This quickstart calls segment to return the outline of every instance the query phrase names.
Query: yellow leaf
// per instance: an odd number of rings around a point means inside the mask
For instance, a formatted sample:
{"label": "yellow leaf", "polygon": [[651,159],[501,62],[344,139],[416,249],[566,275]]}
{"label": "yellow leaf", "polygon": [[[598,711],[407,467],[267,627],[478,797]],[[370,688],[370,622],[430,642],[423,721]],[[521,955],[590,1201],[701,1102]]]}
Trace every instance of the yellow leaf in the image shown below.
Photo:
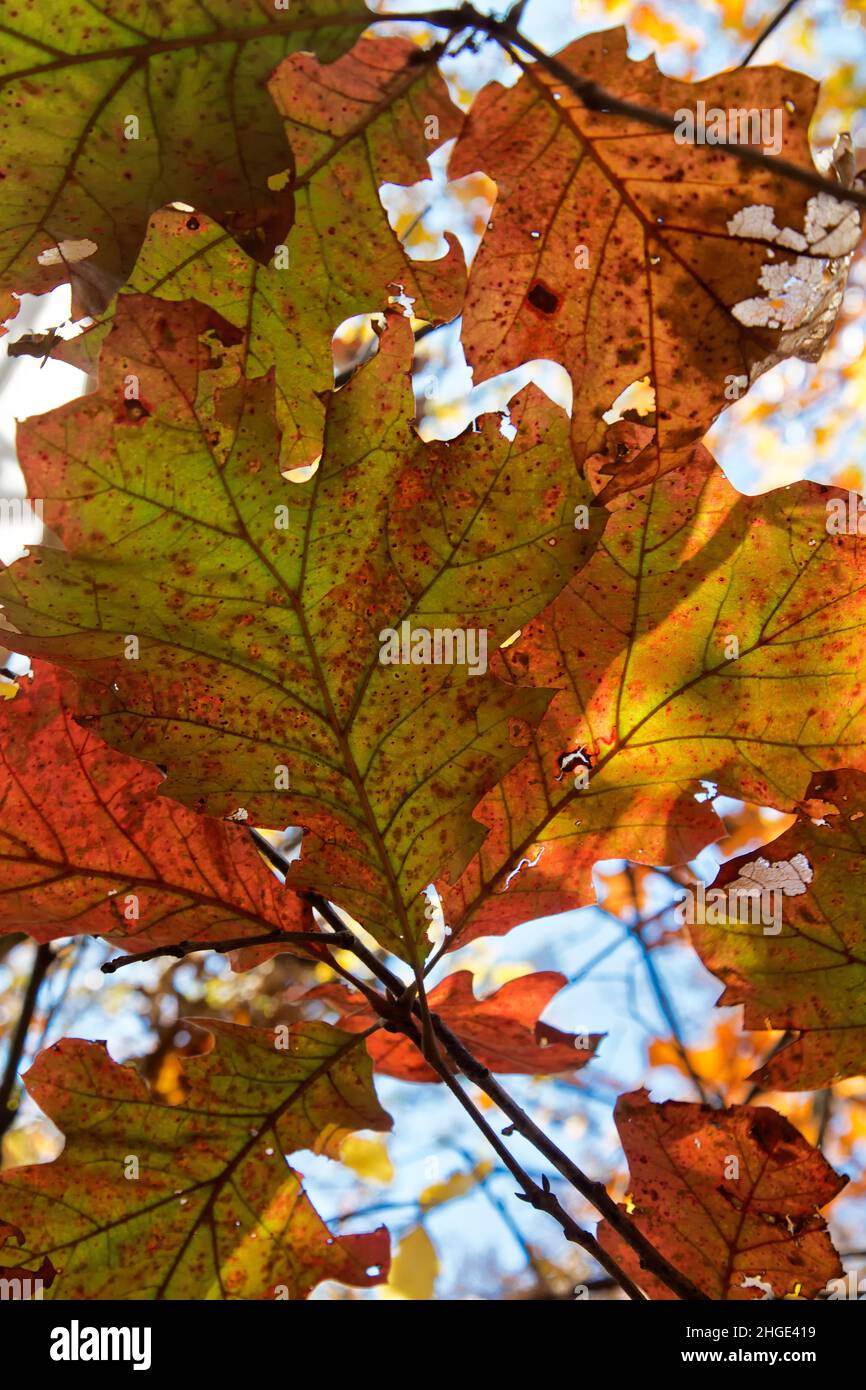
{"label": "yellow leaf", "polygon": [[340,1149],[340,1160],[365,1180],[388,1184],[393,1180],[394,1172],[385,1139],[377,1136],[368,1138],[357,1134],[349,1134]]}
{"label": "yellow leaf", "polygon": [[420,1301],[432,1300],[436,1280],[439,1270],[439,1264],[435,1249],[425,1230],[419,1226],[410,1232],[400,1243],[391,1265],[388,1283],[381,1291],[382,1297]]}
{"label": "yellow leaf", "polygon": [[470,1172],[457,1172],[443,1182],[432,1184],[422,1191],[419,1197],[420,1206],[430,1208],[466,1194],[492,1170],[492,1164],[488,1161],[482,1161]]}

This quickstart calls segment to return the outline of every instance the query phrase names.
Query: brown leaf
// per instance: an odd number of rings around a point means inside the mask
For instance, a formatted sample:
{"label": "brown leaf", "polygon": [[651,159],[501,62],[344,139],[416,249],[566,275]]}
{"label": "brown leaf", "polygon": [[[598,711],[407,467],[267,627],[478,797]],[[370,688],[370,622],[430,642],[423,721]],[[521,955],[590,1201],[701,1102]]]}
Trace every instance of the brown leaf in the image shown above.
{"label": "brown leaf", "polygon": [[[831,1201],[847,1183],[784,1117],[767,1107],[736,1106],[726,1110],[673,1101],[655,1105],[643,1089],[620,1097],[614,1114],[631,1173],[630,1211],[631,1219],[665,1257],[713,1300],[754,1300],[770,1294],[777,1298],[796,1293],[813,1299],[829,1280],[841,1274],[841,1266],[819,1209]],[[599,1228],[599,1240],[652,1299],[670,1299],[676,1296],[654,1276],[643,1271],[632,1251],[605,1221]]]}
{"label": "brown leaf", "polygon": [[[476,100],[449,166],[453,178],[482,168],[499,189],[489,227],[472,268],[463,323],[465,353],[479,381],[541,357],[564,363],[575,384],[571,442],[579,464],[604,448],[607,413],[625,388],[647,377],[655,391],[655,417],[645,451],[625,469],[615,463],[605,501],[684,462],[717,415],[764,367],[793,352],[815,359],[827,335],[841,294],[840,275],[832,273],[858,241],[857,214],[823,194],[811,199],[802,186],[743,163],[716,145],[683,142],[624,115],[588,109],[570,89],[535,63],[512,88],[491,84]],[[709,108],[771,110],[781,116],[781,157],[811,169],[808,129],[818,90],[810,78],[778,68],[739,69],[696,84],[677,81],[659,72],[654,59],[629,61],[625,28],[582,37],[556,56],[578,79],[588,76],[614,95],[660,112],[695,112],[698,100]],[[842,236],[819,234],[839,215],[850,216]],[[833,310],[826,323],[829,283]]]}

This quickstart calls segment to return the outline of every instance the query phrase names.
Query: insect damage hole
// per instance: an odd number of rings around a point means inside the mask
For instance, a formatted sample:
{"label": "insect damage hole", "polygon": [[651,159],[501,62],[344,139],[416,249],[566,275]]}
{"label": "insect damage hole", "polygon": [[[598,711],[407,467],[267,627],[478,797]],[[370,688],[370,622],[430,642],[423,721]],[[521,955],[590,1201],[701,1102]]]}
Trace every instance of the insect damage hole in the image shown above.
{"label": "insect damage hole", "polygon": [[527,297],[528,301],[534,308],[547,315],[554,315],[560,304],[560,297],[540,281],[537,281],[529,291]]}

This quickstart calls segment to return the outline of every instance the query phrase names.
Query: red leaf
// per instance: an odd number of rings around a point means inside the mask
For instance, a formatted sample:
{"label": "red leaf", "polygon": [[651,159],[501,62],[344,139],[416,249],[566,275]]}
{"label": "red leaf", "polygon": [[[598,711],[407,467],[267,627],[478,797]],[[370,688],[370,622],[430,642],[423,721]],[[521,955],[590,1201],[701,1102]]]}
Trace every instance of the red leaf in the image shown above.
{"label": "red leaf", "polygon": [[[492,1071],[503,1074],[550,1075],[582,1067],[593,1057],[604,1034],[574,1035],[539,1021],[540,1014],[568,981],[556,972],[537,972],[509,982],[481,1001],[473,993],[471,971],[463,970],[446,977],[428,996],[429,1006],[459,1037],[480,1062]],[[409,1039],[380,1030],[366,1041],[375,1069],[404,1081],[433,1082],[439,1079]],[[335,983],[314,989],[305,997],[326,999],[340,1014],[339,1025],[347,1031],[361,1032],[378,1018],[362,997]]]}
{"label": "red leaf", "polygon": [[72,934],[104,935],[123,948],[138,951],[189,940],[218,940],[246,934],[256,936],[278,927],[288,932],[312,927],[308,909],[268,870],[244,829],[197,814],[158,795],[162,778],[157,769],[116,752],[75,722],[67,706],[75,683],[54,667],[38,662],[31,682],[23,680],[17,698],[0,703],[0,762],[9,780],[0,807],[0,929],[24,931],[41,943]]}

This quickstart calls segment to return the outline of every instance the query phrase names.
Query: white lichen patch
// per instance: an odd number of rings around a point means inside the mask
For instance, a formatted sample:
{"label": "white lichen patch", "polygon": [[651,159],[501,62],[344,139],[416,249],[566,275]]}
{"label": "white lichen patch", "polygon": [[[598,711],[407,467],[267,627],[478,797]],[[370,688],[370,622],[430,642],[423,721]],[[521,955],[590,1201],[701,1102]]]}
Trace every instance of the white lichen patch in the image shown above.
{"label": "white lichen patch", "polygon": [[41,252],[37,258],[38,264],[45,266],[64,264],[73,264],[92,256],[98,249],[97,244],[88,238],[77,240],[65,240]]}
{"label": "white lichen patch", "polygon": [[[856,206],[823,192],[809,198],[802,230],[777,225],[775,209],[767,204],[751,204],[737,211],[726,223],[730,236],[766,243],[767,259],[760,272],[758,284],[763,293],[738,302],[730,312],[744,326],[780,330],[781,336],[775,351],[751,369],[752,381],[785,357],[796,356],[809,362],[818,360],[834,324],[843,293],[850,261],[860,236],[860,216]],[[832,165],[844,185],[850,181],[848,153],[850,142],[841,139],[837,144]],[[776,248],[796,252],[796,258],[778,261]]]}
{"label": "white lichen patch", "polygon": [[730,894],[745,893],[753,894],[756,890],[781,892],[784,896],[797,896],[805,893],[813,877],[812,867],[804,854],[798,852],[789,861],[781,860],[773,862],[761,857],[744,866],[739,876],[728,888]]}
{"label": "white lichen patch", "polygon": [[857,207],[853,204],[841,202],[826,193],[820,193],[809,200],[805,221],[805,232],[811,253],[836,259],[848,255],[856,248],[860,231],[860,219]]}
{"label": "white lichen patch", "polygon": [[738,211],[727,223],[728,232],[732,236],[761,240],[775,243],[788,249],[803,251],[807,249],[808,243],[804,235],[789,228],[780,230],[775,224],[775,211],[770,205],[752,204]]}

